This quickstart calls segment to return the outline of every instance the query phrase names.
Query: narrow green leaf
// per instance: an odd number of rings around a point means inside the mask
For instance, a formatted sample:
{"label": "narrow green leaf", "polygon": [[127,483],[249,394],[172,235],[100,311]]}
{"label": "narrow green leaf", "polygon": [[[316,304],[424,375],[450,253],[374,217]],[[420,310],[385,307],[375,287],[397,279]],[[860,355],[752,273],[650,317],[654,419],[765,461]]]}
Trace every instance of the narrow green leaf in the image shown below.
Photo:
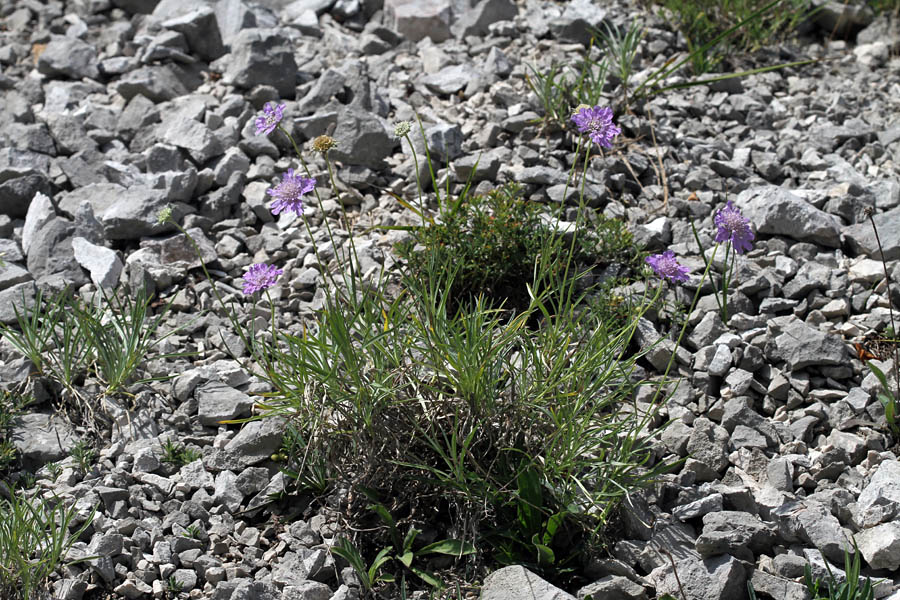
{"label": "narrow green leaf", "polygon": [[411,571],[427,583],[433,587],[438,588],[443,588],[443,583],[433,574],[415,567],[410,567]]}

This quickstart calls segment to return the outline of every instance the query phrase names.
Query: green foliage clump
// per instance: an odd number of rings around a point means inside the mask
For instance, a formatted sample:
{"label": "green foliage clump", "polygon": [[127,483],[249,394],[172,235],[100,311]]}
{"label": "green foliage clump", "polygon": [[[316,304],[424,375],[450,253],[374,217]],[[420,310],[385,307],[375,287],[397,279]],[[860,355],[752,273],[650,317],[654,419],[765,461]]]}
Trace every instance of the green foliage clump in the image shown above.
{"label": "green foliage clump", "polygon": [[[691,63],[695,74],[700,75],[715,70],[725,57],[733,53],[753,52],[779,41],[794,31],[810,14],[809,3],[804,0],[777,0],[762,11],[760,3],[755,0],[655,0],[674,21],[673,25],[684,35],[691,53]],[[728,34],[720,43],[712,43],[723,34]]]}
{"label": "green foliage clump", "polygon": [[11,431],[14,419],[21,413],[30,400],[14,392],[3,390],[0,394],[0,473],[6,473],[17,460],[17,451],[11,439]]}
{"label": "green foliage clump", "polygon": [[[86,518],[80,518],[74,506],[69,508],[60,498],[45,499],[39,498],[30,499],[25,497],[21,491],[5,488],[0,499],[0,597],[11,600],[31,600],[41,597],[47,591],[49,578],[56,569],[64,564],[64,558],[71,547],[91,524],[97,508]],[[83,561],[93,557],[84,557],[67,564]],[[74,527],[81,523],[74,532],[70,533],[70,528]]]}
{"label": "green foliage clump", "polygon": [[553,279],[564,277],[567,268],[571,277],[577,268],[605,267],[615,263],[627,268],[637,268],[641,256],[634,244],[632,235],[621,221],[599,216],[593,230],[576,236],[572,247],[571,238],[553,232],[553,222],[542,219],[543,209],[540,205],[522,199],[518,184],[508,184],[481,196],[473,196],[458,204],[454,211],[446,211],[441,222],[415,229],[411,240],[398,246],[398,252],[407,262],[409,272],[415,274],[432,272],[454,274],[447,292],[449,310],[455,310],[462,304],[472,305],[476,298],[483,295],[489,307],[521,310],[528,306],[530,299],[527,286],[534,286],[537,265],[542,262],[547,264],[546,275]]}

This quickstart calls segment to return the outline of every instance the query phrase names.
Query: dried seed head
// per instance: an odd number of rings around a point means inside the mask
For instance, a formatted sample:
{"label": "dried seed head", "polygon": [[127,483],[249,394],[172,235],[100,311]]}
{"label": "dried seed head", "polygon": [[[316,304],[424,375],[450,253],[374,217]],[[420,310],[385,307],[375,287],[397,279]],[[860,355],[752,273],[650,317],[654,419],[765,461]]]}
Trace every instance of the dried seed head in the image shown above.
{"label": "dried seed head", "polygon": [[331,137],[327,135],[320,135],[311,142],[311,149],[316,152],[323,154],[325,154],[329,151],[337,146],[337,142]]}

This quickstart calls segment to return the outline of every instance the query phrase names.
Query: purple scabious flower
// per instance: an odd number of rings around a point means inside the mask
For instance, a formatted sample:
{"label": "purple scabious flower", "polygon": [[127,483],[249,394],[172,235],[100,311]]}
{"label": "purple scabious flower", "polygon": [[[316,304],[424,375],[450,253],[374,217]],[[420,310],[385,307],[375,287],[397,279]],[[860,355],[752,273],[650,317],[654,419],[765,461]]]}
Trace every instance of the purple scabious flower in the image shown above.
{"label": "purple scabious flower", "polygon": [[668,250],[660,254],[648,256],[645,260],[651,267],[658,277],[667,279],[672,282],[684,282],[688,281],[688,277],[689,269],[677,262],[673,251]]}
{"label": "purple scabious flower", "polygon": [[285,210],[292,211],[301,216],[303,212],[303,206],[302,197],[314,189],[316,182],[315,178],[305,178],[299,175],[295,175],[293,169],[289,169],[283,176],[283,181],[273,188],[267,189],[267,194],[276,198],[271,207],[271,212],[276,215]]}
{"label": "purple scabious flower", "polygon": [[741,254],[752,249],[751,242],[756,238],[750,227],[749,219],[742,216],[739,209],[733,206],[731,201],[728,201],[725,208],[721,209],[714,218],[714,224],[719,228],[714,241],[719,242],[730,241],[736,253]]}
{"label": "purple scabious flower", "polygon": [[268,135],[275,129],[282,119],[284,110],[286,106],[285,104],[277,105],[267,102],[263,109],[263,115],[258,116],[255,121],[256,129],[256,135]]}
{"label": "purple scabious flower", "polygon": [[247,272],[243,275],[243,295],[250,295],[254,293],[268,288],[275,284],[277,277],[283,273],[283,270],[278,269],[272,265],[267,265],[263,263],[258,263],[251,266]]}
{"label": "purple scabious flower", "polygon": [[592,107],[585,106],[576,112],[571,118],[580,133],[589,135],[592,141],[603,147],[612,148],[612,138],[621,133],[621,129],[612,122],[613,114],[611,108],[598,106]]}

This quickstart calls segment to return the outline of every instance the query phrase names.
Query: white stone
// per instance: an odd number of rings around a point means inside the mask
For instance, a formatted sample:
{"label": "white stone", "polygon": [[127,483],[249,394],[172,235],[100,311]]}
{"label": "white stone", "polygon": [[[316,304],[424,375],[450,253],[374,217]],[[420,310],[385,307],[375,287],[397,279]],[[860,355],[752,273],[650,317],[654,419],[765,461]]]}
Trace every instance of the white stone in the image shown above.
{"label": "white stone", "polygon": [[79,264],[90,272],[91,279],[98,288],[111,289],[117,285],[123,268],[123,264],[116,252],[108,248],[96,245],[81,237],[76,237],[71,240],[75,259]]}
{"label": "white stone", "polygon": [[895,570],[900,568],[900,523],[891,522],[881,524],[871,528],[860,531],[855,537],[859,550],[864,558],[871,568]]}

